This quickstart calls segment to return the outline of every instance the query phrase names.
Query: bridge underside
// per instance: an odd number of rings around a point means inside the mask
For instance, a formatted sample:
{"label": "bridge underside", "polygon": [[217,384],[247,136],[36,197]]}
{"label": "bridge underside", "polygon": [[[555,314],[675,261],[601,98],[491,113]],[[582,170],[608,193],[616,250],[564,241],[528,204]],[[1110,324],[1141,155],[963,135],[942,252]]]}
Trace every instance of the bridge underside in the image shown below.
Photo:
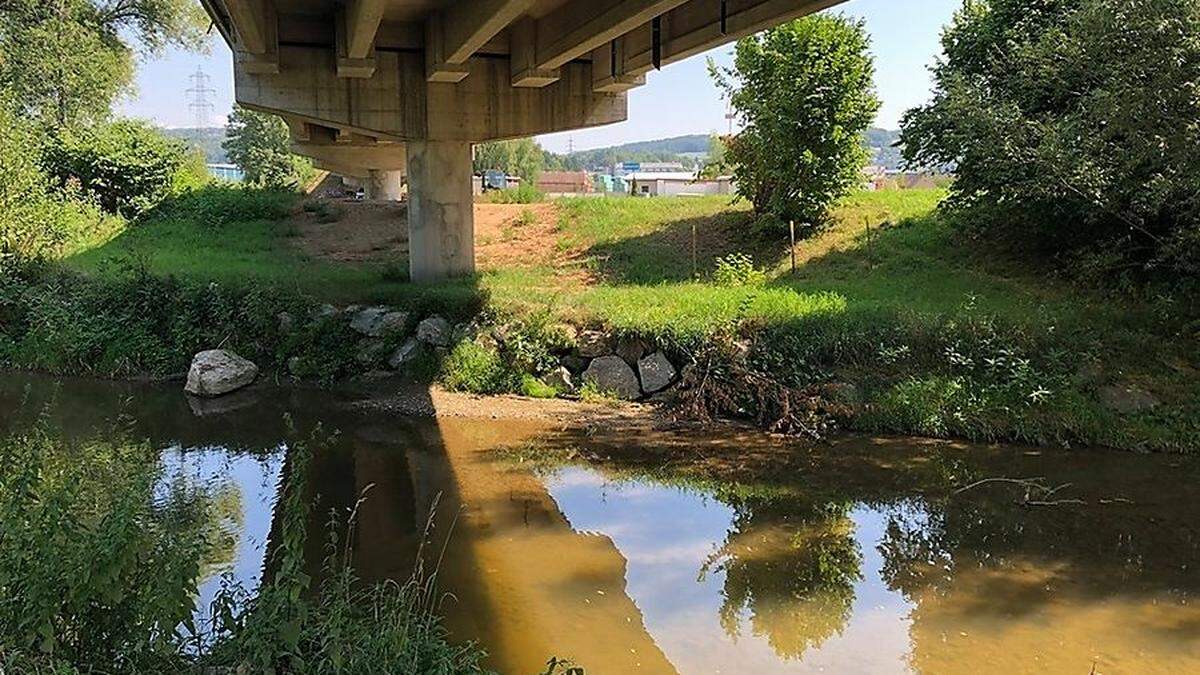
{"label": "bridge underside", "polygon": [[410,271],[416,282],[474,273],[470,168],[472,143],[598,126],[627,119],[627,91],[644,83],[648,72],[782,22],[835,5],[844,0],[369,0],[200,0],[234,53],[236,99],[244,107],[282,115],[291,129],[294,149],[333,171],[366,180],[371,196],[398,197],[400,176],[407,176],[410,199]]}

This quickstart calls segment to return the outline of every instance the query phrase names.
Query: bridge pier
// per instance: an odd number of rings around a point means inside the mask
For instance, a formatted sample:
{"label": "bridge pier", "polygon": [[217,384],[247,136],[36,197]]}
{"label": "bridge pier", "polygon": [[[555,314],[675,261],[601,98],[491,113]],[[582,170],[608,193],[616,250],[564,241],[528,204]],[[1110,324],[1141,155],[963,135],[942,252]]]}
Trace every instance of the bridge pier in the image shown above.
{"label": "bridge pier", "polygon": [[409,175],[408,214],[410,277],[413,282],[427,282],[471,275],[475,273],[471,143],[463,141],[429,141],[408,142],[408,165]]}
{"label": "bridge pier", "polygon": [[370,200],[399,201],[401,197],[402,178],[403,172],[399,170],[373,170],[369,171],[368,178],[365,182],[365,197]]}

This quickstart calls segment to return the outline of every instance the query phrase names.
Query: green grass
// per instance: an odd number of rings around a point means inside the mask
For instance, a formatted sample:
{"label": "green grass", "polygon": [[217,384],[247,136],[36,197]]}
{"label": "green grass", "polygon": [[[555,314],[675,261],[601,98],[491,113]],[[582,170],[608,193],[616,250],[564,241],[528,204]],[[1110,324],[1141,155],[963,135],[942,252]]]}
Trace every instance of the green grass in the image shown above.
{"label": "green grass", "polygon": [[[408,284],[401,261],[355,264],[308,258],[294,242],[295,228],[280,216],[297,207],[294,198],[219,193],[193,207],[168,210],[106,240],[96,239],[64,258],[65,266],[103,277],[117,274],[130,259],[157,275],[174,275],[195,281],[294,290],[334,303],[382,302],[465,317],[483,306],[504,317],[541,315],[578,324],[600,324],[689,349],[702,344],[712,332],[735,325],[754,325],[766,341],[773,370],[799,385],[849,379],[865,388],[870,410],[853,423],[871,430],[1059,443],[1104,443],[1127,447],[1187,448],[1200,440],[1200,381],[1193,360],[1197,322],[1185,299],[1144,297],[1077,287],[1027,263],[967,240],[935,214],[943,189],[855,193],[838,204],[826,229],[803,234],[792,255],[786,231],[760,227],[747,207],[726,197],[562,200],[556,203],[553,247],[533,245],[525,262],[489,270],[472,279],[437,285]],[[1096,387],[1104,383],[1133,384],[1149,390],[1165,403],[1158,410],[1117,419],[1097,408]],[[447,382],[462,388],[496,390],[499,370],[468,354],[450,360]],[[1076,372],[1088,362],[1101,365],[1099,382],[1077,383]],[[516,230],[507,245],[521,246],[523,234]]]}

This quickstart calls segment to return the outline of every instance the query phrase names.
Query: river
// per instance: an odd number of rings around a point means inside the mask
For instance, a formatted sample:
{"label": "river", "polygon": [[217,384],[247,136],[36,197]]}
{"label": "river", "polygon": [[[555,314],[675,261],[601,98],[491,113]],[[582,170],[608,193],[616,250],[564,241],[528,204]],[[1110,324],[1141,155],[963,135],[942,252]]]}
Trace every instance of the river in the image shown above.
{"label": "river", "polygon": [[[811,447],[748,432],[581,430],[534,420],[490,419],[483,399],[479,418],[411,418],[361,410],[353,394],[264,387],[220,409],[196,407],[174,386],[71,380],[8,373],[0,386],[0,432],[27,424],[40,413],[64,439],[108,434],[115,422],[159,448],[169,472],[223,487],[234,506],[229,554],[205,572],[196,609],[201,616],[224,575],[253,587],[262,576],[291,447],[319,425],[328,440],[314,443],[306,496],[312,506],[308,531],[322,533],[332,518],[359,508],[351,541],[355,569],[365,581],[408,576],[423,538],[437,554],[444,615],[455,639],[480,641],[499,673],[539,673],[550,656],[566,657],[592,673],[1200,673],[1200,463],[1191,457],[980,446],[915,439],[846,438]],[[322,564],[322,538],[310,536],[305,564],[317,576]]]}

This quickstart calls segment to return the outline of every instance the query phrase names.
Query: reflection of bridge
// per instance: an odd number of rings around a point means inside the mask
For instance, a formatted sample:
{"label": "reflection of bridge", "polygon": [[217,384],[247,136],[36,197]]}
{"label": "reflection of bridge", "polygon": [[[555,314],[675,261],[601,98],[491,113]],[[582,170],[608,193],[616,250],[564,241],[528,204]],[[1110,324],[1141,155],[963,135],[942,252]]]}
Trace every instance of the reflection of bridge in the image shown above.
{"label": "reflection of bridge", "polygon": [[471,180],[471,143],[575,129],[626,120],[626,91],[644,83],[647,72],[796,17],[837,4],[843,0],[455,0],[201,0],[234,52],[236,98],[242,106],[282,114],[291,127],[294,148],[330,170],[367,179],[369,196],[395,196],[403,173],[409,184],[410,269],[414,280],[432,280],[474,272]]}

